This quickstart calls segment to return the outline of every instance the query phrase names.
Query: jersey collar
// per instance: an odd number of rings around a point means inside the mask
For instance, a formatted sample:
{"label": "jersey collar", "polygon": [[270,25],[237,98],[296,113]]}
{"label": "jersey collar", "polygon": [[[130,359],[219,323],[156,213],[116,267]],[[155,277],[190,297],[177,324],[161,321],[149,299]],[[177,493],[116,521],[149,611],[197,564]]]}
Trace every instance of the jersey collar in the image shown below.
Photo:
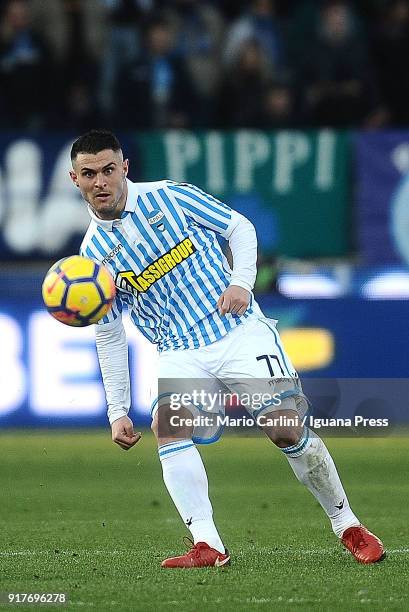
{"label": "jersey collar", "polygon": [[[135,210],[139,193],[138,192],[138,188],[136,183],[134,183],[127,178],[128,191],[127,198],[122,216],[123,217],[125,213],[130,212],[134,212]],[[120,219],[109,220],[105,220],[101,219],[95,215],[90,206],[88,204],[88,211],[91,217],[97,225],[108,231],[113,231],[114,228],[121,223]]]}

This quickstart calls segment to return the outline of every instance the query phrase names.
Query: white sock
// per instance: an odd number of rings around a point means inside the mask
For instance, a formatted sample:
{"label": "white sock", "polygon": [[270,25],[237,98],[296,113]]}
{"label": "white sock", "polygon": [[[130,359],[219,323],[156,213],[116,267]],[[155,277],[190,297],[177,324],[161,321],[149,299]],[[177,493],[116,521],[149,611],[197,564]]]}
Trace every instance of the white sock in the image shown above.
{"label": "white sock", "polygon": [[335,534],[340,537],[347,528],[359,525],[360,522],[352,511],[332,457],[322,440],[305,426],[303,434],[298,443],[293,446],[281,449],[287,457],[290,464],[298,480],[303,483],[316,498],[328,516]]}
{"label": "white sock", "polygon": [[163,478],[168,491],[182,519],[192,534],[194,543],[205,542],[211,547],[224,554],[225,549],[213,520],[213,511],[208,494],[208,484],[207,475],[200,454],[191,439],[177,441],[160,446],[158,450],[163,472]]}

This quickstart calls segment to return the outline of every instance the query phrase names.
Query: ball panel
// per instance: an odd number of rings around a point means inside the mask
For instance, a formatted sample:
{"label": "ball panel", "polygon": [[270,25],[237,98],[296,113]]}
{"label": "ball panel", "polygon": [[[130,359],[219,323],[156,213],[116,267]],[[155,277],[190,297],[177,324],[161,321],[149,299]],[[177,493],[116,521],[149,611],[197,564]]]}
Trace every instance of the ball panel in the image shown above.
{"label": "ball panel", "polygon": [[95,265],[94,261],[90,259],[79,256],[74,256],[69,258],[60,264],[60,268],[65,272],[65,275],[68,280],[73,281],[83,278],[92,278],[94,273]]}
{"label": "ball panel", "polygon": [[69,286],[65,303],[67,308],[73,312],[77,311],[82,317],[87,317],[98,307],[101,302],[101,299],[97,288],[94,283],[78,281]]}
{"label": "ball panel", "polygon": [[77,318],[77,313],[74,313],[66,311],[62,311],[57,311],[49,312],[55,319],[64,324],[71,326],[82,326],[90,324],[86,321],[85,323]]}
{"label": "ball panel", "polygon": [[66,289],[66,285],[63,279],[61,274],[57,274],[57,272],[51,272],[45,277],[42,287],[42,294],[44,302],[47,307],[51,307],[60,306],[63,304],[64,294]]}

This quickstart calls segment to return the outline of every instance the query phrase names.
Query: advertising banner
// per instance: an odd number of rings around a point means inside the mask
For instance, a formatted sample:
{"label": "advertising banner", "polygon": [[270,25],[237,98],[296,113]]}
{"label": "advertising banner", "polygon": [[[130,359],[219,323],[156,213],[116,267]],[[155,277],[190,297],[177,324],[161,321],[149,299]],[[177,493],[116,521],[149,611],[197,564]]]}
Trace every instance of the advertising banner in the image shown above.
{"label": "advertising banner", "polygon": [[268,132],[253,130],[242,130],[228,133],[214,131],[199,133],[172,131],[138,135],[137,140],[141,143],[143,174],[146,180],[157,180],[159,176],[196,184],[215,195],[250,218],[256,227],[261,248],[265,251],[293,257],[314,257],[341,256],[347,254],[350,247],[348,221],[350,151],[348,134],[327,130],[311,132],[293,131]]}
{"label": "advertising banner", "polygon": [[[70,158],[70,149],[75,136],[46,136],[35,138],[19,135],[11,135],[0,134],[0,260],[57,259],[77,252],[90,220],[86,207],[78,189],[72,183],[68,173],[71,167]],[[138,177],[138,157],[131,141],[126,136],[122,139],[125,152],[133,161],[130,178],[134,180]]]}
{"label": "advertising banner", "polygon": [[[105,398],[95,348],[93,327],[73,328],[58,323],[42,307],[40,294],[41,278],[32,276],[30,283],[18,277],[0,279],[3,289],[0,303],[0,427],[47,426],[107,426]],[[409,343],[409,329],[401,323],[407,317],[407,301],[374,301],[357,298],[345,299],[293,300],[267,295],[258,301],[266,315],[279,320],[279,327],[284,345],[302,379],[306,391],[313,399],[346,387],[333,379],[354,379],[353,383],[347,385],[347,396],[369,400],[365,413],[379,412],[379,401],[386,396],[399,398],[393,409],[397,421],[409,421],[407,369],[403,356]],[[129,347],[132,388],[132,417],[137,425],[150,424],[150,407],[157,395],[156,350],[136,329],[124,314]],[[313,378],[322,381],[311,388]],[[354,410],[354,404],[348,400],[349,410]]]}
{"label": "advertising banner", "polygon": [[358,249],[364,264],[371,265],[404,263],[409,265],[409,131],[392,131],[390,132],[356,133],[355,139],[356,174],[357,190],[356,222],[358,237]]}
{"label": "advertising banner", "polygon": [[[130,160],[130,179],[136,181],[153,181],[165,179],[194,183],[206,191],[221,198],[234,208],[245,214],[256,226],[261,249],[265,252],[297,257],[341,256],[348,252],[348,183],[349,147],[347,135],[326,130],[318,132],[285,131],[270,133],[254,131],[192,133],[185,131],[170,131],[119,135],[125,154]],[[69,152],[74,137],[45,135],[39,138],[1,134],[0,139],[0,260],[57,259],[77,252],[89,222],[89,216],[78,190],[73,186],[68,175],[70,165]]]}

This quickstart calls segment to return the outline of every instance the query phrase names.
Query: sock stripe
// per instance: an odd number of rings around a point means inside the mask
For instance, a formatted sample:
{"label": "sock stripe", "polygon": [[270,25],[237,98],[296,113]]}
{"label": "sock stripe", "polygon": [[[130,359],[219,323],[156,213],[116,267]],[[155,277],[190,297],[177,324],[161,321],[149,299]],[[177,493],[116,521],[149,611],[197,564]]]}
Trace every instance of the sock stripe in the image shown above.
{"label": "sock stripe", "polygon": [[166,448],[171,447],[175,447],[189,443],[193,442],[192,441],[190,438],[185,438],[187,439],[183,439],[175,440],[175,441],[164,444],[161,444],[159,447],[159,451],[166,447]]}
{"label": "sock stripe", "polygon": [[305,448],[309,440],[309,432],[307,428],[306,428],[304,434],[296,445],[295,445],[281,449],[284,454],[291,456],[296,456],[300,454]]}
{"label": "sock stripe", "polygon": [[174,453],[191,447],[195,445],[191,442],[192,443],[185,444],[181,446],[177,446],[172,448],[167,448],[163,450],[162,451],[160,446],[159,452],[159,456],[160,458],[171,453]]}
{"label": "sock stripe", "polygon": [[172,446],[190,441],[191,440],[180,440],[178,441],[172,442],[160,445],[159,449],[161,449],[167,447]]}

